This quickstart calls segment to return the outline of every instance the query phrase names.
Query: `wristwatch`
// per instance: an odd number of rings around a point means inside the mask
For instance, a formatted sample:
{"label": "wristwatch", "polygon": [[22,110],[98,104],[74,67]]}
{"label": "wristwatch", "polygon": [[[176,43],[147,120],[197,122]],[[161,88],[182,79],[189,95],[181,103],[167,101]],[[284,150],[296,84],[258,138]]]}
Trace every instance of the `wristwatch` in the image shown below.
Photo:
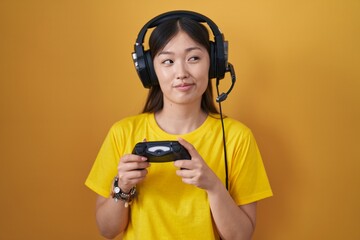
{"label": "wristwatch", "polygon": [[121,201],[125,202],[125,207],[127,207],[131,204],[133,200],[136,196],[137,194],[136,187],[132,187],[128,193],[123,192],[119,186],[118,185],[119,178],[117,177],[116,176],[114,180],[113,191],[112,196],[116,203],[119,200],[123,200]]}

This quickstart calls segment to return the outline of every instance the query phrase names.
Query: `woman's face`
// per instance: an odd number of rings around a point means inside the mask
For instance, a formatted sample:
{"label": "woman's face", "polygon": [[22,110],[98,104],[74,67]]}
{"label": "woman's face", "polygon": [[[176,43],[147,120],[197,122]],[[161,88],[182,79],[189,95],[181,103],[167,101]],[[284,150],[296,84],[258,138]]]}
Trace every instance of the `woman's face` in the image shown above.
{"label": "woman's face", "polygon": [[205,47],[197,43],[193,40],[184,32],[180,30],[168,43],[154,58],[154,66],[164,98],[164,104],[170,103],[177,104],[192,104],[198,102],[200,106],[202,96],[208,85],[208,78],[210,63],[209,55]]}

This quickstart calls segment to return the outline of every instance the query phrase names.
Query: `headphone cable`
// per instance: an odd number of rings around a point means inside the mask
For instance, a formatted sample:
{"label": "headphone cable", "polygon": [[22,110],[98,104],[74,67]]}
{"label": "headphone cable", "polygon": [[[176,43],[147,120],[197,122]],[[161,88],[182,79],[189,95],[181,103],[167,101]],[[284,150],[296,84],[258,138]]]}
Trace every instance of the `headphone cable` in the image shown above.
{"label": "headphone cable", "polygon": [[[225,182],[226,188],[228,191],[228,171],[227,156],[226,143],[226,139],[224,125],[222,110],[221,101],[218,101],[219,107],[220,116],[222,128],[223,144],[224,151],[224,155],[225,173]],[[216,88],[218,97],[220,96],[219,91],[219,80],[221,79],[217,79],[216,84]]]}

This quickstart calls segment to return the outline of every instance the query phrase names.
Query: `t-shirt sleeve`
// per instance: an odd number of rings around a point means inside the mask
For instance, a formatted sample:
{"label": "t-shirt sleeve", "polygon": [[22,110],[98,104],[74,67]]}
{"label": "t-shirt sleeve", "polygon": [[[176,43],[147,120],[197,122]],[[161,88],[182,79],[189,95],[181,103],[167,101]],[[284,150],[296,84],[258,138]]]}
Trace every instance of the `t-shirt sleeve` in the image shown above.
{"label": "t-shirt sleeve", "polygon": [[90,172],[85,182],[85,185],[101,196],[108,198],[110,195],[111,188],[111,184],[113,180],[117,173],[117,167],[120,159],[118,139],[116,137],[115,131],[114,127],[112,127],[106,137],[102,145],[94,163]]}
{"label": "t-shirt sleeve", "polygon": [[273,195],[271,188],[265,169],[260,152],[255,139],[251,131],[248,129],[241,136],[232,160],[230,182],[230,193],[237,204],[242,205],[254,202]]}

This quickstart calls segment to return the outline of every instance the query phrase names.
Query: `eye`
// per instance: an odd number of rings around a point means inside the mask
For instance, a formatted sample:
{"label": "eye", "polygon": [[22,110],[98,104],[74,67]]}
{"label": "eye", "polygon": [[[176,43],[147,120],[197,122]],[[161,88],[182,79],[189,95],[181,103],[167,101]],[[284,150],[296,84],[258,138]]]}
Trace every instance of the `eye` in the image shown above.
{"label": "eye", "polygon": [[165,59],[167,60],[164,60],[161,62],[162,64],[169,65],[173,63],[174,62],[170,59]]}
{"label": "eye", "polygon": [[200,60],[200,57],[196,56],[191,56],[193,57],[190,57],[188,61],[191,62],[196,62]]}

